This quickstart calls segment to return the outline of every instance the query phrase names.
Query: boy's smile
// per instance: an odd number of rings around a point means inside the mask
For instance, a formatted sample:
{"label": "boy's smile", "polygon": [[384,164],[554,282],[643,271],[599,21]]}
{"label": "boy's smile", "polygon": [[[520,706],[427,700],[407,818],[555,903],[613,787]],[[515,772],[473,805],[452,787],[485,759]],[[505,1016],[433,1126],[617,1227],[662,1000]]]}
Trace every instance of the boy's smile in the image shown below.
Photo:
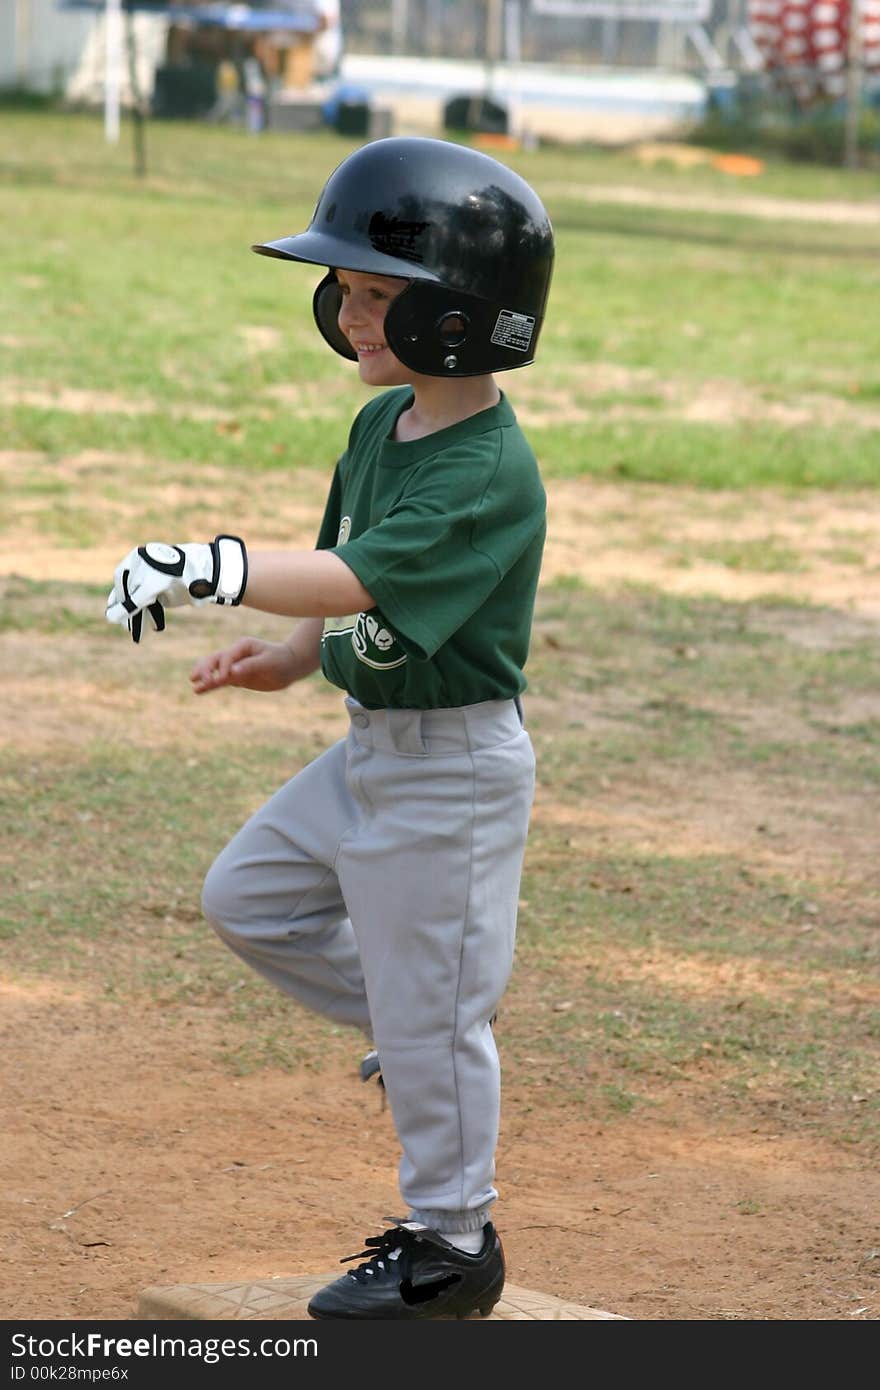
{"label": "boy's smile", "polygon": [[405,279],[338,269],[336,273],[342,296],[338,317],[339,326],[357,354],[360,378],[367,384],[389,386],[408,383],[412,375],[394,355],[385,341],[384,324],[387,309],[408,283]]}

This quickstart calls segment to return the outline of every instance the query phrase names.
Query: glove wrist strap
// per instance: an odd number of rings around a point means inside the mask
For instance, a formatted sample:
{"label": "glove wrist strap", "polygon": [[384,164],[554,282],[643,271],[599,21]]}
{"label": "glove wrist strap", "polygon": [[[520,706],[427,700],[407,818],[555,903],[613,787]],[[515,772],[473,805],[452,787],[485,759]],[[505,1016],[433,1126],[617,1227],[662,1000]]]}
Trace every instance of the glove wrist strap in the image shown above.
{"label": "glove wrist strap", "polygon": [[240,604],[246,590],[248,571],[247,550],[244,542],[238,537],[227,535],[217,535],[211,545],[214,567],[212,579],[212,590],[216,603],[236,606]]}

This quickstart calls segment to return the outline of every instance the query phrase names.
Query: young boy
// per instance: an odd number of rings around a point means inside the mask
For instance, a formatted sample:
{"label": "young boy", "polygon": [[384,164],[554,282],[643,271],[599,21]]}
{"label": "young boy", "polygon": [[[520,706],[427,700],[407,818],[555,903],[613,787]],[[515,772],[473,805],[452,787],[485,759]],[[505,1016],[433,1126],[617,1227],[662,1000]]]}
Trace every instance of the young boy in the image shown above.
{"label": "young boy", "polygon": [[314,1295],[308,1310],[316,1318],[399,1319],[486,1316],[501,1296],[505,1274],[503,1251],[492,1221],[501,1078],[491,1023],[511,970],[519,884],[534,784],[534,757],[519,703],[545,532],[545,496],[534,456],[492,374],[533,361],[552,273],[553,235],[546,211],[528,184],[492,158],[449,141],[406,137],[374,141],[353,152],[330,177],[306,232],[254,247],[261,254],[328,268],[314,295],[315,322],[331,347],[357,364],[363,383],[385,389],[359,412],[335,471],[315,551],[248,553],[241,538],[221,534],[211,544],[147,544],[132,551],[117,568],[106,615],[139,639],[150,622],[161,631],[170,605],[215,601],[303,619],[284,643],[246,637],[198,662],[190,675],[196,695],[229,686],[278,691],[318,669],[346,693],[350,732],[278,791],[237,834],[211,867],[203,891],[204,913],[222,939],[254,969],[309,1008],[364,1031],[372,1046],[361,1072],[380,1071],[402,1153],[398,1177],[407,1215],[367,1242],[359,1265]]}

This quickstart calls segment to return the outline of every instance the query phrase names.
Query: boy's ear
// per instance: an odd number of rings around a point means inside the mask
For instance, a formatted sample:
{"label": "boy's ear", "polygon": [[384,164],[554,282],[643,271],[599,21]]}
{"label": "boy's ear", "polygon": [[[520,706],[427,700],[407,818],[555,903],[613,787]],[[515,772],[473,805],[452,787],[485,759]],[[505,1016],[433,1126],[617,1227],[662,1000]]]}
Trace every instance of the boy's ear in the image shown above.
{"label": "boy's ear", "polygon": [[331,269],[317,287],[313,297],[313,312],[316,323],[324,339],[336,352],[349,360],[357,361],[357,355],[338,325],[338,316],[342,300],[342,293],[334,271]]}

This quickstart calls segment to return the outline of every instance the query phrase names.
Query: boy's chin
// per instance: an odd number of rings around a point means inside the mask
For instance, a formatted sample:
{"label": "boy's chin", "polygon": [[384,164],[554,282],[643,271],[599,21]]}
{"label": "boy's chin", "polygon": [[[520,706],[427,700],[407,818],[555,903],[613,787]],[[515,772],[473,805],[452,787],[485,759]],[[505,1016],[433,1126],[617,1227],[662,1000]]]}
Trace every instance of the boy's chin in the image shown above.
{"label": "boy's chin", "polygon": [[383,358],[359,360],[358,365],[359,374],[362,381],[368,385],[389,387],[410,384],[414,374],[396,359],[388,360],[383,353]]}

